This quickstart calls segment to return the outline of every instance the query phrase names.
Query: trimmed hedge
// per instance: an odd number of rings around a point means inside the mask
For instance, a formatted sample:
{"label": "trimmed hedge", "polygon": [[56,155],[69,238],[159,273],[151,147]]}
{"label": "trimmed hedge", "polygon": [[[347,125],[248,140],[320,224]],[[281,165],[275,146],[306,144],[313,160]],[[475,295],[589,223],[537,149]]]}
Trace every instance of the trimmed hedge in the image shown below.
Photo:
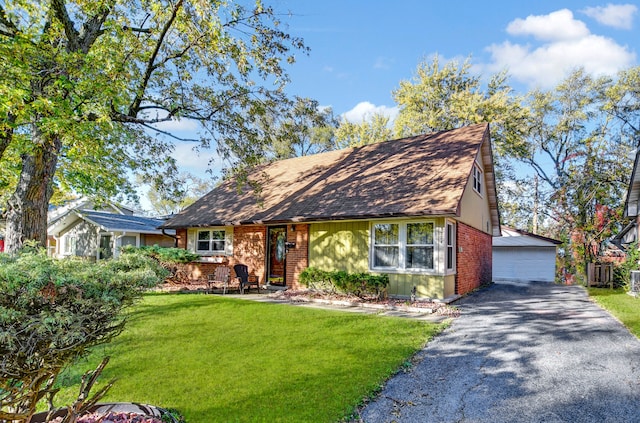
{"label": "trimmed hedge", "polygon": [[301,284],[311,289],[333,293],[338,292],[348,294],[352,294],[360,298],[368,298],[373,297],[376,299],[383,297],[385,290],[389,283],[389,278],[387,274],[376,275],[368,273],[350,273],[341,270],[337,271],[325,271],[314,267],[310,267],[301,272],[299,280]]}

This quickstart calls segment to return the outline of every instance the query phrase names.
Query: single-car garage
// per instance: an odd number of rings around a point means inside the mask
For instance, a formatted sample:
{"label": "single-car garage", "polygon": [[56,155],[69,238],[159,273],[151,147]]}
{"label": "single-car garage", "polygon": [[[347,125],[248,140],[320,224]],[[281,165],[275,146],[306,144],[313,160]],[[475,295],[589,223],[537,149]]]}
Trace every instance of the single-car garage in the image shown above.
{"label": "single-car garage", "polygon": [[551,282],[555,281],[556,255],[556,248],[561,242],[557,240],[537,235],[524,231],[502,226],[502,236],[493,238],[493,281],[530,281]]}

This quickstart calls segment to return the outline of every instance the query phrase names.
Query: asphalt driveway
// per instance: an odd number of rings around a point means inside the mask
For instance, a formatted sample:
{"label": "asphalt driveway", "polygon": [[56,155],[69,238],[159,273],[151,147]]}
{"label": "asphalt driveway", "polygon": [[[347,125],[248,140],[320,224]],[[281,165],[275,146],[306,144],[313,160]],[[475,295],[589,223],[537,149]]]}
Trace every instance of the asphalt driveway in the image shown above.
{"label": "asphalt driveway", "polygon": [[640,341],[628,332],[624,326],[589,300],[585,290],[581,287],[540,284],[497,283],[459,302],[462,314],[450,327],[418,354],[416,365],[409,371],[393,377],[378,398],[363,409],[360,417],[367,422],[640,422]]}

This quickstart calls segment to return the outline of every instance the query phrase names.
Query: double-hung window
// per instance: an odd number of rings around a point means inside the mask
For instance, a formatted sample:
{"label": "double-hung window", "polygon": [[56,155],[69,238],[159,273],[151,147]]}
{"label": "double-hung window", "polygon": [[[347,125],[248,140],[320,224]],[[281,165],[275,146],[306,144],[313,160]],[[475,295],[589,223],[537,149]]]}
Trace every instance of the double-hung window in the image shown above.
{"label": "double-hung window", "polygon": [[373,268],[397,268],[399,264],[399,251],[400,247],[399,242],[399,224],[386,223],[384,224],[375,224],[373,230],[374,234],[373,251]]}
{"label": "double-hung window", "polygon": [[402,270],[406,269],[415,270],[434,270],[434,222],[411,222],[409,223],[377,223],[372,226],[372,261],[371,265],[373,269]]}
{"label": "double-hung window", "polygon": [[456,236],[455,229],[455,224],[451,222],[447,222],[446,225],[445,239],[446,247],[446,271],[451,272],[455,270],[455,240]]}
{"label": "double-hung window", "polygon": [[197,233],[197,243],[196,250],[201,253],[224,254],[226,241],[225,238],[225,229],[213,229],[211,230],[199,230]]}
{"label": "double-hung window", "polygon": [[433,223],[427,222],[421,223],[410,223],[406,224],[406,247],[405,260],[406,268],[411,269],[434,269],[434,227]]}
{"label": "double-hung window", "polygon": [[473,167],[473,187],[476,192],[481,195],[482,195],[483,176],[479,166],[475,165]]}

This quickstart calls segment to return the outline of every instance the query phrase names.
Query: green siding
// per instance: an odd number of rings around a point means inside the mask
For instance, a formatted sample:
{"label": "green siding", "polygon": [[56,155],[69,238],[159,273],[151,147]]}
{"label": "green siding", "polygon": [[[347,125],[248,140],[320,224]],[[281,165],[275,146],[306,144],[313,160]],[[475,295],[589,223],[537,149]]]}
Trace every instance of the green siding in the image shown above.
{"label": "green siding", "polygon": [[358,222],[338,222],[316,223],[310,225],[309,246],[309,266],[325,270],[342,270],[350,272],[367,272],[369,268],[368,258],[369,254],[369,221],[360,221]]}
{"label": "green siding", "polygon": [[[324,270],[343,270],[349,272],[369,272],[369,221],[356,221],[352,222],[338,222],[316,223],[310,224],[309,231],[309,267],[314,267]],[[390,283],[388,289],[388,295],[395,297],[410,297],[412,288],[416,285],[417,297],[422,298],[441,298],[453,294],[455,281],[455,276],[431,275],[408,273],[389,273]],[[435,222],[440,231],[444,225],[445,218],[429,219]]]}
{"label": "green siding", "polygon": [[410,297],[412,288],[416,285],[417,297],[422,298],[428,297],[431,298],[443,298],[445,290],[445,277],[436,275],[410,274],[389,274],[390,283],[388,289],[388,295],[395,297]]}

